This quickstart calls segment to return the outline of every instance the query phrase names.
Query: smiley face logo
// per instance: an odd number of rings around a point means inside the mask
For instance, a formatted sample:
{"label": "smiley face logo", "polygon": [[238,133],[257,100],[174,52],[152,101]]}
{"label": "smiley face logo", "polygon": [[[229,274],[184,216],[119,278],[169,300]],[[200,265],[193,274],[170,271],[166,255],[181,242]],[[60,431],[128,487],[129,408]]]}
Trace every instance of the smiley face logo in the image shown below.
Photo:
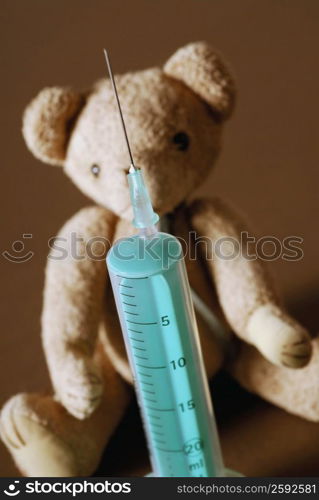
{"label": "smiley face logo", "polygon": [[4,490],[4,492],[5,494],[12,497],[18,495],[20,492],[21,491],[15,488],[17,488],[16,484],[19,484],[20,481],[17,480],[15,481],[9,485],[7,489],[10,491]]}
{"label": "smiley face logo", "polygon": [[[24,242],[20,240],[17,240],[13,242],[13,243],[10,251],[6,250],[1,255],[11,262],[16,263],[24,263],[28,261],[34,256],[34,252],[30,251],[28,253],[25,249],[25,247]],[[23,234],[22,237],[24,239],[30,239],[32,238],[32,234]]]}

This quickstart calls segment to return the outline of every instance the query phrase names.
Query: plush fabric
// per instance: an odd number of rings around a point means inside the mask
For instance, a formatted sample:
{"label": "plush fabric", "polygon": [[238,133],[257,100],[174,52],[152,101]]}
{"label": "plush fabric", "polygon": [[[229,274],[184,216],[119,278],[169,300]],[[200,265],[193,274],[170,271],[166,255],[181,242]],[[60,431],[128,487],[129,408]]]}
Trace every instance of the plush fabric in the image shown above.
{"label": "plush fabric", "polygon": [[[72,89],[55,87],[42,90],[26,109],[23,120],[23,133],[30,151],[43,162],[61,166],[66,174],[96,204],[77,213],[61,229],[47,264],[42,321],[42,339],[54,391],[53,395],[27,394],[16,395],[4,407],[1,414],[1,436],[19,467],[27,475],[88,475],[93,472],[114,429],[119,422],[132,394],[130,372],[105,263],[108,247],[118,238],[132,234],[130,202],[126,174],[129,161],[110,81],[101,79],[85,94]],[[216,51],[202,41],[179,49],[163,67],[115,76],[135,162],[142,168],[155,210],[162,216],[169,214],[171,231],[188,242],[191,230],[208,242],[208,253],[219,238],[230,237],[240,241],[240,233],[247,228],[233,209],[220,199],[187,201],[195,188],[205,181],[219,153],[224,121],[231,115],[235,98],[235,86],[228,68]],[[318,422],[319,411],[315,393],[307,390],[307,403],[296,394],[317,382],[315,371],[318,348],[309,367],[298,372],[291,369],[304,367],[310,359],[311,345],[308,333],[283,310],[262,261],[242,258],[228,259],[208,258],[194,240],[190,240],[186,262],[192,288],[227,331],[232,329],[242,346],[231,363],[218,333],[208,320],[208,315],[197,316],[206,369],[209,377],[215,374],[227,359],[229,369],[244,386],[288,410]],[[74,234],[79,238],[74,249]]]}

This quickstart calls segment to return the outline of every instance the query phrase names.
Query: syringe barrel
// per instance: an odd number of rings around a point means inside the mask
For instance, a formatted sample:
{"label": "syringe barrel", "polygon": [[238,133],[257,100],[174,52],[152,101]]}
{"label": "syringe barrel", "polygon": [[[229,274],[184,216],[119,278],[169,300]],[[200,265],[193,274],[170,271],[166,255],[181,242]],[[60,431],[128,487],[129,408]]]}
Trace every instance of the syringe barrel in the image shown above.
{"label": "syringe barrel", "polygon": [[157,476],[193,477],[198,476],[207,477],[222,476],[224,473],[215,421],[200,346],[197,328],[181,245],[174,236],[163,233],[158,233],[148,238],[137,236],[120,240],[109,250],[107,262],[128,356],[134,379],[135,387],[144,425],[154,473]]}

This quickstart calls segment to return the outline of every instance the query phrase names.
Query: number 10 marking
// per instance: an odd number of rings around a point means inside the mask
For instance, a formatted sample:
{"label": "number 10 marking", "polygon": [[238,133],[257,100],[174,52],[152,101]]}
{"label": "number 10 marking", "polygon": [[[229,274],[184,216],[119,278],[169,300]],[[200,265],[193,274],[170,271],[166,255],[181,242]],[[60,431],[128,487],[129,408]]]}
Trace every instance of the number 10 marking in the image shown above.
{"label": "number 10 marking", "polygon": [[181,368],[185,367],[186,363],[186,359],[184,357],[180,357],[177,361],[174,360],[170,361],[170,363],[173,367],[174,370],[178,369],[176,368]]}

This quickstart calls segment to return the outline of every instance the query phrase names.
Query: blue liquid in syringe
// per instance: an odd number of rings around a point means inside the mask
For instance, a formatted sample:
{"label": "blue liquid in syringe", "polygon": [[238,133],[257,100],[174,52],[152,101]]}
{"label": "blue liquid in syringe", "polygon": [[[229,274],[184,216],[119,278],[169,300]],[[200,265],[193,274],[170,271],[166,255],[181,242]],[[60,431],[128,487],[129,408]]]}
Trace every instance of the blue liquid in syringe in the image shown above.
{"label": "blue liquid in syringe", "polygon": [[157,232],[155,227],[158,217],[154,212],[141,172],[134,164],[108,54],[104,50],[131,162],[128,180],[134,216],[133,223],[141,232],[132,238],[122,239],[112,247],[107,256],[107,263],[127,351],[134,379],[137,396],[144,424],[154,474],[158,476],[187,477],[211,477],[224,475],[219,443],[200,347],[196,322],[180,243],[174,236]]}
{"label": "blue liquid in syringe", "polygon": [[[155,475],[162,477],[211,477],[223,475],[223,468],[213,412],[201,355],[197,329],[181,247],[177,239],[169,234],[155,233],[147,238],[143,235],[122,240],[109,251],[107,261],[131,368],[134,376],[135,387],[142,416],[152,463]],[[147,246],[152,239],[152,253],[147,253]],[[146,251],[140,251],[144,244]]]}

